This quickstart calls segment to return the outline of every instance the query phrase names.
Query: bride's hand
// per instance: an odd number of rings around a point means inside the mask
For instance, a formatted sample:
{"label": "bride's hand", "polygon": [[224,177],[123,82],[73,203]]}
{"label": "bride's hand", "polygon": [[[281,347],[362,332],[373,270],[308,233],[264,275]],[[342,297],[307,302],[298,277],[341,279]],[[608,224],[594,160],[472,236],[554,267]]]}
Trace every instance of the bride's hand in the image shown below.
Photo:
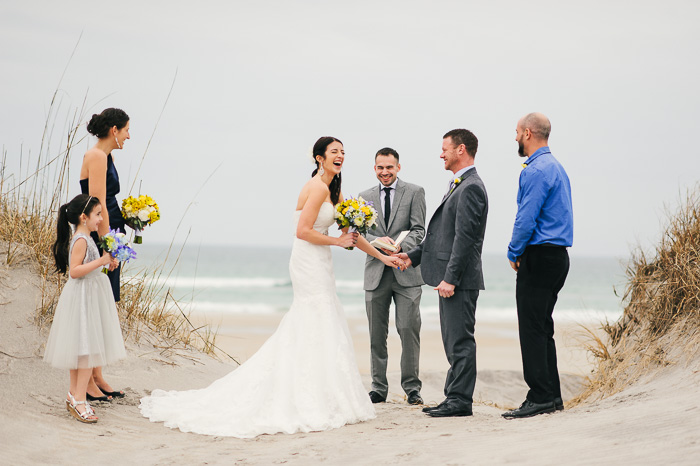
{"label": "bride's hand", "polygon": [[401,268],[403,261],[396,256],[381,256],[380,259],[384,264],[393,268],[397,268],[401,269]]}
{"label": "bride's hand", "polygon": [[360,234],[356,233],[345,233],[341,235],[341,236],[337,238],[337,246],[345,248],[352,247],[356,246],[357,239]]}

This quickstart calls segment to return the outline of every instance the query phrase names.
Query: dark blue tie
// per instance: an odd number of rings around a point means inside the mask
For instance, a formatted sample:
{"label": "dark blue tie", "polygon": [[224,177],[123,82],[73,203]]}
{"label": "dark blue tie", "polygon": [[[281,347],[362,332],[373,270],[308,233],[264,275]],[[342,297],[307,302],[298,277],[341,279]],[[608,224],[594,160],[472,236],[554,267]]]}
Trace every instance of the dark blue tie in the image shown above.
{"label": "dark blue tie", "polygon": [[384,216],[385,224],[388,231],[388,226],[390,217],[391,209],[391,197],[390,199],[391,188],[387,187],[383,188],[383,190],[385,192],[384,211]]}

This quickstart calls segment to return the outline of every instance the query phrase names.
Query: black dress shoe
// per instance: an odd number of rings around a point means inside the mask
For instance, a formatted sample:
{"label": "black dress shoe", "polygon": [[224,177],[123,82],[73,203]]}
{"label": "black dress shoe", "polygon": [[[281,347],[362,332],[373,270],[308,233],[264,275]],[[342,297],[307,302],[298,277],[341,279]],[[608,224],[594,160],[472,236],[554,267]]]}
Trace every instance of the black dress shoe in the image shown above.
{"label": "black dress shoe", "polygon": [[428,413],[437,409],[443,405],[448,401],[446,400],[444,400],[436,406],[429,407],[427,406],[423,408],[422,407],[422,412],[427,413]]}
{"label": "black dress shoe", "polygon": [[502,416],[507,419],[532,417],[539,414],[550,413],[554,412],[556,408],[554,402],[542,403],[535,403],[526,399],[519,408],[503,413]]}
{"label": "black dress shoe", "polygon": [[554,399],[555,410],[560,411],[564,410],[564,405],[563,401],[561,397],[558,397]]}
{"label": "black dress shoe", "polygon": [[426,413],[432,417],[456,417],[469,416],[473,415],[471,407],[461,406],[454,403],[445,402],[436,408]]}
{"label": "black dress shoe", "polygon": [[124,392],[120,390],[116,391],[107,391],[100,389],[106,395],[111,396],[115,398],[121,398],[125,397],[125,393]]}
{"label": "black dress shoe", "polygon": [[419,391],[416,390],[409,393],[407,399],[408,404],[412,405],[416,405],[423,404],[423,400],[419,392]]}
{"label": "black dress shoe", "polygon": [[369,396],[373,404],[384,402],[386,401],[386,397],[383,397],[378,393],[374,391],[369,391]]}
{"label": "black dress shoe", "polygon": [[111,395],[99,396],[93,396],[86,392],[86,397],[87,401],[98,401],[103,402],[112,401],[112,398],[113,399]]}

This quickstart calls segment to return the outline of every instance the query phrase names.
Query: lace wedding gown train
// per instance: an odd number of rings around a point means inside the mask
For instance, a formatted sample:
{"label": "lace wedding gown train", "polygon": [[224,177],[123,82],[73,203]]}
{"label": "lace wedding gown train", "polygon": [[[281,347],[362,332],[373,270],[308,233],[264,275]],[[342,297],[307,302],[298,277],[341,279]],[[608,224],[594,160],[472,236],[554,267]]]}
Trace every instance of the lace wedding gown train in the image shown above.
{"label": "lace wedding gown train", "polygon": [[[201,434],[249,438],[264,434],[322,431],[374,418],[374,408],[361,381],[347,324],[336,291],[330,246],[317,246],[295,237],[289,267],[294,294],[292,305],[275,332],[251,358],[235,370],[203,389],[184,391],[153,390],[152,395],[141,400],[140,408],[143,415],[154,422],[163,422],[168,427]],[[324,234],[334,222],[334,209],[330,203],[323,203],[313,228]]]}

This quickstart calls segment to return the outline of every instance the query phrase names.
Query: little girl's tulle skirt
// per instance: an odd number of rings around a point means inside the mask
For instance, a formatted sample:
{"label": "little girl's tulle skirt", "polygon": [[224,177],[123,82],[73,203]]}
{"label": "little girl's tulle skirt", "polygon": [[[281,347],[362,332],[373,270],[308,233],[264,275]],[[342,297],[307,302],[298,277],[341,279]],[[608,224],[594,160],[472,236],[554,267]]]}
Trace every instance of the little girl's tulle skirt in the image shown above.
{"label": "little girl's tulle skirt", "polygon": [[116,306],[108,277],[98,269],[83,277],[75,279],[69,278],[63,289],[56,308],[44,355],[44,361],[57,368],[64,369],[90,368],[107,365],[126,357],[123,339]]}

